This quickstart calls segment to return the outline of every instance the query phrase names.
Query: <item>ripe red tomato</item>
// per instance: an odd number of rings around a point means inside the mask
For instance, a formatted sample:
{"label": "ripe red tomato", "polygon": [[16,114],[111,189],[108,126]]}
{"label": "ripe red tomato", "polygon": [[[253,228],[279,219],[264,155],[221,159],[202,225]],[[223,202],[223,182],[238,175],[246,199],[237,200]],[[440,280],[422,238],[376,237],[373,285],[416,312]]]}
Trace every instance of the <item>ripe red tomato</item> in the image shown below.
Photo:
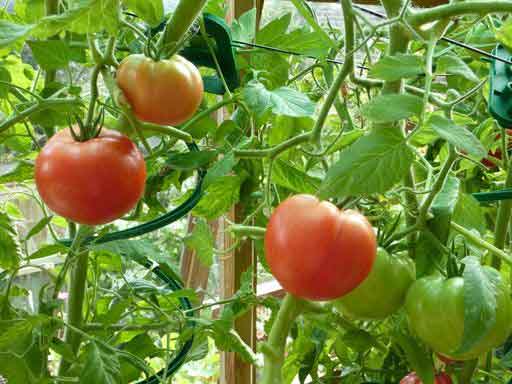
{"label": "ripe red tomato", "polygon": [[143,55],[130,55],[123,60],[117,71],[117,82],[138,119],[161,125],[178,125],[192,117],[197,110],[202,100],[204,90],[202,78],[198,69],[190,62],[177,54],[168,60],[155,61]]}
{"label": "ripe red tomato", "polygon": [[[420,378],[415,372],[411,372],[400,381],[400,384],[422,384],[422,382]],[[434,384],[452,384],[452,380],[451,379],[446,373],[442,372],[435,376]]]}
{"label": "ripe red tomato", "polygon": [[329,300],[339,298],[356,288],[369,274],[375,259],[377,247],[376,238],[372,227],[363,215],[352,210],[342,211],[329,202],[320,202],[316,197],[309,195],[297,195],[287,199],[276,208],[268,224],[265,239],[266,258],[273,274],[286,291],[299,297],[312,300]]}
{"label": "ripe red tomato", "polygon": [[[502,153],[501,148],[497,148],[496,150],[489,150],[488,153],[488,157],[494,158],[498,160],[502,160]],[[485,158],[481,160],[482,164],[489,168],[495,168],[496,164],[490,160],[486,158]],[[508,141],[507,146],[509,150],[509,152],[512,147],[512,130],[510,129],[505,130],[507,131]],[[501,134],[497,134],[495,138],[499,142],[501,138]]]}
{"label": "ripe red tomato", "polygon": [[120,217],[132,209],[144,193],[146,170],[144,158],[133,142],[119,132],[103,129],[98,137],[84,142],[75,141],[68,128],[60,131],[49,140],[36,159],[35,180],[40,196],[53,212],[78,223],[93,225],[108,223]]}

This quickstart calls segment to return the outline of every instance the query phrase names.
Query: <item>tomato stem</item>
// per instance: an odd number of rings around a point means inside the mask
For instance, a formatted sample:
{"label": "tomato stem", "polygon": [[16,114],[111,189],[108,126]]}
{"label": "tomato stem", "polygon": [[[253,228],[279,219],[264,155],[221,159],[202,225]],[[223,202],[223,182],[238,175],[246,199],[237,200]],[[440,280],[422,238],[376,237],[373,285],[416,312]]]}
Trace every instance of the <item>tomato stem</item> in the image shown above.
{"label": "tomato stem", "polygon": [[166,26],[164,32],[158,45],[161,52],[164,57],[172,57],[179,49],[186,37],[187,33],[205,5],[208,0],[180,0],[172,16]]}
{"label": "tomato stem", "polygon": [[[505,244],[507,236],[509,223],[510,221],[512,210],[512,200],[502,200],[499,206],[498,211],[495,230],[495,234],[494,245],[500,249],[504,249]],[[505,188],[512,188],[512,161],[510,161],[507,168],[507,177],[505,183]],[[492,261],[492,265],[494,268],[499,269],[501,265],[501,260],[494,254]]]}
{"label": "tomato stem", "polygon": [[264,365],[261,384],[282,384],[282,368],[284,361],[284,356],[287,337],[291,327],[296,317],[301,313],[303,301],[287,293],[282,303],[276,318],[272,326],[266,346],[261,349],[264,354]]}
{"label": "tomato stem", "polygon": [[[71,251],[68,255],[68,259],[73,257],[75,263],[72,270],[70,281],[68,303],[68,318],[67,322],[71,325],[77,328],[81,328],[83,319],[83,307],[87,282],[87,276],[89,252],[87,249],[80,246],[81,240],[86,238],[91,233],[91,227],[85,226],[80,226],[75,239],[79,243],[74,245],[77,247],[77,253]],[[81,335],[67,330],[65,337],[65,341],[70,347],[74,354],[76,355],[79,349],[81,341]],[[62,358],[59,369],[59,375],[64,375],[71,365]]]}

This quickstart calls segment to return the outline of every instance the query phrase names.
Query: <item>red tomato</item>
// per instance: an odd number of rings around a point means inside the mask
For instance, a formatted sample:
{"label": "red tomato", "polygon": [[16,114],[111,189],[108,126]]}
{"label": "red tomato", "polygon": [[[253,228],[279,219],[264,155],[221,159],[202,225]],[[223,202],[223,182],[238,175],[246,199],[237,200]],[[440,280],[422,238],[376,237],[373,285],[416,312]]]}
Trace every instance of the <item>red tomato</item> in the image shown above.
{"label": "red tomato", "polygon": [[[502,160],[502,153],[501,148],[497,148],[497,149],[493,151],[491,150],[488,151],[488,157],[494,158],[498,160]],[[481,160],[482,164],[489,168],[495,168],[496,164],[490,160],[489,160],[485,158]],[[508,142],[507,144],[509,151],[512,147],[512,131],[511,129],[507,129]],[[497,134],[495,138],[497,142],[501,140],[501,134]]]}
{"label": "red tomato", "polygon": [[373,229],[365,217],[359,213],[351,210],[341,211],[329,202],[320,202],[316,197],[309,195],[297,195],[289,198],[278,206],[270,218],[265,237],[266,258],[273,274],[286,291],[299,297],[312,300],[329,300],[339,298],[356,288],[368,275],[375,260],[377,247],[376,239]]}
{"label": "red tomato", "polygon": [[53,136],[43,148],[36,160],[35,177],[37,187],[42,199],[52,211],[75,222],[90,225],[97,225],[110,222],[124,215],[135,206],[144,193],[146,170],[144,158],[135,145],[129,138],[115,131],[103,129],[98,137],[84,142],[75,141],[71,135],[69,129],[63,129]]}
{"label": "red tomato", "polygon": [[[411,372],[400,381],[400,384],[422,384],[422,382],[420,378],[415,372]],[[452,380],[451,379],[446,373],[442,372],[438,374],[436,374],[434,384],[452,384]]]}
{"label": "red tomato", "polygon": [[117,71],[117,82],[138,119],[161,125],[178,125],[192,117],[197,110],[202,100],[203,94],[203,82],[199,70],[190,62],[177,54],[168,60],[155,61],[143,55],[130,55],[123,60]]}

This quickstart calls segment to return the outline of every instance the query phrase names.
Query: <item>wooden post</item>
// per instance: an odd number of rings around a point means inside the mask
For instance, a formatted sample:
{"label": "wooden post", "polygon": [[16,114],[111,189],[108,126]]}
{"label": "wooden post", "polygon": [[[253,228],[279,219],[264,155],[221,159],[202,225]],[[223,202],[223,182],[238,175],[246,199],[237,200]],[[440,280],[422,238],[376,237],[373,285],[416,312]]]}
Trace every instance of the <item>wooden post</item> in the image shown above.
{"label": "wooden post", "polygon": [[[240,280],[242,273],[253,267],[254,272],[253,289],[256,290],[256,259],[252,240],[248,240],[240,244],[239,247],[223,257],[221,265],[222,269],[222,294],[224,298],[231,297],[240,287]],[[256,384],[256,374],[255,367],[242,361],[235,353],[223,353],[221,359],[221,373],[220,384]],[[242,340],[254,350],[256,349],[256,308],[236,320],[235,328]],[[230,13],[228,16],[228,21],[237,18],[257,5],[263,7],[263,0],[230,0],[229,5]],[[232,210],[228,216],[228,220],[235,222],[242,222],[246,216],[245,207],[241,204],[237,204]],[[229,234],[225,234],[227,222],[223,220],[223,225],[221,230],[224,235],[224,244],[225,250],[233,245],[233,241]],[[257,9],[258,21],[261,15],[261,9]]]}

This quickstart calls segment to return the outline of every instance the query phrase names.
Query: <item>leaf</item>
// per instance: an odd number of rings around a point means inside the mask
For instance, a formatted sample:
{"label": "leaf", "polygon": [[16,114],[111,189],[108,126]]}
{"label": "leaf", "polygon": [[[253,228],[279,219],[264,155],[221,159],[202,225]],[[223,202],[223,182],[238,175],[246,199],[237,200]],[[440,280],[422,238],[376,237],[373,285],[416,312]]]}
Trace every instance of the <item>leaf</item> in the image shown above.
{"label": "leaf", "polygon": [[25,25],[21,24],[17,24],[4,19],[0,19],[0,48],[6,47],[14,43],[18,40],[23,38],[29,34],[35,26],[32,24],[27,24]]}
{"label": "leaf", "polygon": [[[12,80],[9,70],[6,67],[2,66],[0,68],[0,80],[4,82],[10,83]],[[9,92],[9,88],[8,86],[4,84],[0,84],[0,98],[6,98]],[[2,115],[1,119],[3,120],[4,118]],[[1,164],[0,167],[2,166]]]}
{"label": "leaf", "polygon": [[282,187],[287,188],[294,192],[301,193],[308,193],[313,194],[317,191],[321,181],[320,179],[313,177],[295,167],[289,163],[281,159],[278,159],[274,161],[272,172],[272,182]]}
{"label": "leaf", "polygon": [[229,173],[237,163],[239,161],[235,157],[232,151],[225,155],[210,168],[207,173],[203,182],[203,188],[206,189],[212,184],[221,178]]}
{"label": "leaf", "polygon": [[166,161],[166,164],[175,169],[180,170],[192,170],[200,168],[206,165],[216,158],[218,152],[214,151],[199,151],[197,152],[177,153],[169,155]]}
{"label": "leaf", "polygon": [[455,353],[463,353],[469,350],[488,334],[496,322],[497,299],[496,301],[498,285],[502,284],[500,275],[498,271],[489,267],[483,267],[478,259],[472,256],[462,259],[465,266],[463,275],[464,281],[464,330],[461,344]]}
{"label": "leaf", "polygon": [[423,109],[423,99],[417,96],[406,94],[382,94],[370,100],[370,102],[363,107],[362,110],[363,115],[370,120],[376,123],[389,123],[408,118],[414,115],[420,115]]}
{"label": "leaf", "polygon": [[164,7],[163,0],[122,0],[125,5],[132,10],[152,27],[159,25],[162,21],[164,17]]}
{"label": "leaf", "polygon": [[357,330],[352,330],[347,332],[342,336],[342,340],[345,344],[345,345],[354,350],[358,352],[362,353],[367,351],[376,345],[376,341],[374,336],[363,330],[359,329]]}
{"label": "leaf", "polygon": [[9,270],[17,267],[19,263],[20,259],[19,250],[18,244],[16,238],[16,232],[10,219],[4,212],[0,212],[0,268],[7,269]]}
{"label": "leaf", "polygon": [[37,41],[33,40],[28,42],[30,48],[35,59],[42,69],[47,70],[54,70],[67,67],[70,61],[83,61],[80,56],[80,52],[70,47],[65,41],[59,40],[51,40]]}
{"label": "leaf", "polygon": [[107,351],[94,342],[91,342],[88,346],[85,357],[85,363],[80,376],[80,384],[118,384],[121,378],[120,365],[117,355],[111,351]]}
{"label": "leaf", "polygon": [[385,80],[386,81],[395,81],[403,78],[414,77],[424,73],[422,58],[416,55],[398,55],[396,56],[385,56],[374,65],[369,72],[370,76]]}
{"label": "leaf", "polygon": [[246,42],[250,42],[254,39],[256,31],[256,14],[257,16],[256,8],[253,8],[241,15],[238,19],[233,21],[231,28],[232,36],[233,40],[243,41]]}
{"label": "leaf", "polygon": [[256,362],[256,356],[250,347],[243,340],[235,330],[229,327],[228,328],[224,327],[224,323],[221,321],[215,321],[210,329],[209,335],[214,339],[216,345],[220,350],[234,352],[244,361],[252,364]]}
{"label": "leaf", "polygon": [[442,116],[433,114],[427,122],[438,135],[456,147],[464,150],[469,154],[479,159],[481,159],[487,155],[487,151],[485,148],[475,135],[465,128],[457,125],[451,120]]}
{"label": "leaf", "polygon": [[6,326],[0,321],[0,327],[1,331],[0,336],[0,352],[21,356],[25,354],[33,345],[34,341],[34,336],[33,334],[34,326],[33,322],[28,319],[22,319],[13,323],[12,325]]}
{"label": "leaf", "polygon": [[348,148],[341,152],[338,162],[331,166],[318,192],[322,198],[339,197],[343,196],[386,192],[395,184],[403,178],[414,158],[413,153],[398,130],[394,129],[377,129],[370,134],[361,138]]}
{"label": "leaf", "polygon": [[453,176],[449,175],[442,189],[436,196],[432,204],[431,209],[434,215],[434,216],[443,215],[449,215],[453,214],[456,205],[459,197],[460,187],[460,183],[459,179]]}
{"label": "leaf", "polygon": [[199,219],[195,224],[194,228],[192,233],[186,237],[185,236],[184,242],[187,247],[195,251],[197,257],[203,266],[209,267],[213,264],[213,260],[215,244],[214,238],[212,233],[209,227],[207,222],[203,219]]}
{"label": "leaf", "polygon": [[501,27],[496,33],[496,39],[510,49],[512,49],[512,20],[510,20],[501,26]]}
{"label": "leaf", "polygon": [[273,90],[267,90],[264,85],[256,81],[252,81],[242,90],[242,96],[250,108],[259,116],[270,110],[277,115],[283,115],[293,117],[304,117],[313,116],[315,109],[315,104],[303,94],[291,88],[283,87]]}
{"label": "leaf", "polygon": [[318,35],[318,43],[324,43],[329,45],[329,48],[336,48],[336,44],[332,40],[326,30],[319,25],[316,20],[305,0],[291,0],[291,1],[295,7],[306,21],[313,29]]}
{"label": "leaf", "polygon": [[470,81],[477,82],[480,80],[471,69],[460,57],[453,55],[446,55],[439,58],[437,62],[437,66],[436,73],[444,73],[458,75],[463,77]]}
{"label": "leaf", "polygon": [[118,30],[120,17],[120,9],[119,0],[85,0],[78,2],[72,2],[76,6],[72,6],[62,13],[57,15],[48,16],[40,20],[34,33],[41,38],[46,38],[57,34],[62,31],[67,31],[82,34],[88,34],[105,30],[111,34],[115,34]]}
{"label": "leaf", "polygon": [[66,246],[59,244],[51,244],[49,245],[43,245],[39,247],[39,249],[32,253],[29,257],[30,260],[41,258],[49,256],[56,254],[63,253],[67,252],[69,250]]}
{"label": "leaf", "polygon": [[43,218],[33,227],[32,227],[28,233],[25,238],[25,241],[29,240],[32,237],[40,232],[50,223],[53,218],[53,216],[47,216]]}
{"label": "leaf", "polygon": [[483,208],[477,200],[471,194],[460,194],[453,216],[454,221],[468,229],[473,229],[477,231],[482,235],[486,232],[486,220]]}
{"label": "leaf", "polygon": [[427,352],[423,346],[417,342],[417,340],[408,335],[401,333],[395,335],[395,339],[405,353],[410,366],[418,374],[422,380],[422,383],[427,384],[434,384],[434,369],[431,352]]}

